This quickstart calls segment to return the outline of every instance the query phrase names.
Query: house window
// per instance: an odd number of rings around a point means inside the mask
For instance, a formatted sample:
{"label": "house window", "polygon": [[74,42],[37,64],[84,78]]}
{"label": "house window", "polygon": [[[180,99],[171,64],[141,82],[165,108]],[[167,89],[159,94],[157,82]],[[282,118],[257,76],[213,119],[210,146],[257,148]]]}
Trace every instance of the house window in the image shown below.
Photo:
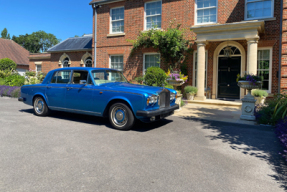
{"label": "house window", "polygon": [[85,67],[92,67],[92,59],[93,58],[89,57],[85,60]]}
{"label": "house window", "polygon": [[162,2],[160,1],[156,1],[154,2],[149,2],[145,3],[145,29],[148,30],[152,28],[161,28],[161,18],[162,6]]}
{"label": "house window", "polygon": [[217,22],[217,0],[197,0],[196,3],[196,10],[195,23],[198,24],[215,23]]}
{"label": "house window", "polygon": [[115,8],[111,9],[110,13],[111,17],[111,29],[110,33],[123,33],[124,31],[124,7],[119,7],[121,8]]}
{"label": "house window", "polygon": [[156,53],[150,53],[148,54],[144,54],[144,66],[143,66],[144,72],[144,74],[146,70],[150,67],[160,67],[160,54]]}
{"label": "house window", "polygon": [[[194,62],[193,69],[193,86],[197,87],[197,60],[198,56],[197,51],[194,51],[194,57],[193,57],[194,59],[193,64]],[[208,55],[206,51],[205,54],[205,88],[207,88],[207,71],[208,59]]]}
{"label": "house window", "polygon": [[264,18],[268,18],[273,17],[274,4],[274,0],[245,0],[246,5],[245,7],[245,11],[246,13],[245,18],[248,20],[253,19]]}
{"label": "house window", "polygon": [[[65,58],[63,62],[63,68],[65,68],[69,67],[69,58]],[[63,71],[62,74],[62,78],[64,79],[68,79],[70,75],[70,73],[66,71]]]}
{"label": "house window", "polygon": [[36,65],[36,70],[37,74],[38,72],[42,72],[42,65]]}
{"label": "house window", "polygon": [[262,79],[262,84],[261,88],[262,90],[266,90],[269,93],[271,93],[271,87],[272,69],[272,49],[268,49],[264,48],[265,49],[259,49],[258,52],[257,61],[258,59],[257,66],[257,73]]}
{"label": "house window", "polygon": [[118,70],[123,71],[123,55],[114,55],[110,56],[110,68]]}

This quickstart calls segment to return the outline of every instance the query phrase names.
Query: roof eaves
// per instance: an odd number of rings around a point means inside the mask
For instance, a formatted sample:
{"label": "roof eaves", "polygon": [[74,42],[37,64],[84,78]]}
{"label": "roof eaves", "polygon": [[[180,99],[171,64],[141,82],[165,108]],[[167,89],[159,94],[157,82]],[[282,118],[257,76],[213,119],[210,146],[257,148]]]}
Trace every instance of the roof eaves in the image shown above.
{"label": "roof eaves", "polygon": [[67,38],[67,39],[55,45],[47,50],[48,53],[49,51],[50,50],[61,44],[70,39],[71,38]]}
{"label": "roof eaves", "polygon": [[49,53],[62,52],[68,52],[81,51],[85,51],[92,50],[92,48],[85,48],[83,49],[64,49],[52,51],[48,51]]}
{"label": "roof eaves", "polygon": [[98,1],[93,1],[88,4],[90,5],[97,4],[95,5],[99,4],[103,4],[115,2],[120,1],[124,1],[122,0],[102,0]]}

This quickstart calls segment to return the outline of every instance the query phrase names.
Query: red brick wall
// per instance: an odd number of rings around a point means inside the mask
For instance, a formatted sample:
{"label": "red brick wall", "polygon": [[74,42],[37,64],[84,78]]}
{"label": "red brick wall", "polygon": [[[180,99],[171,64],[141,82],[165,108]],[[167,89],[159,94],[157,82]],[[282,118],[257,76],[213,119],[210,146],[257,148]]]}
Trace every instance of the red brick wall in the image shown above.
{"label": "red brick wall", "polygon": [[[139,32],[144,30],[144,3],[147,0],[126,0],[124,1],[101,5],[101,7],[97,9],[97,25],[97,67],[109,67],[109,55],[113,54],[113,50],[119,50],[124,56],[124,64],[125,74],[129,79],[142,74],[143,64],[143,50],[138,50],[134,55],[130,56],[131,43],[126,40],[136,39]],[[259,47],[273,47],[272,76],[272,92],[274,93],[278,92],[278,82],[277,73],[279,70],[279,53],[280,31],[280,4],[281,0],[274,0],[274,14],[275,20],[265,21],[265,34],[260,34]],[[176,20],[176,22],[181,23],[183,28],[189,29],[194,23],[195,0],[162,0],[162,28],[167,29],[171,20]],[[245,0],[218,0],[218,23],[222,24],[226,23],[239,22],[244,21],[244,14]],[[116,7],[118,6],[125,6],[125,36],[115,37],[108,37],[110,24],[110,8]],[[213,53],[216,48],[221,42],[215,42],[207,44],[208,56],[208,87],[212,88],[213,72]],[[188,84],[192,84],[193,62],[192,55],[187,62],[188,64],[188,75],[189,77]],[[187,30],[186,37],[193,43],[197,36],[191,31]],[[247,48],[247,41],[237,41],[242,44],[246,52]]]}
{"label": "red brick wall", "polygon": [[[60,52],[62,53],[51,53],[51,55],[50,59],[44,58],[42,57],[46,55],[39,54],[35,55],[35,54],[29,56],[33,58],[30,58],[29,61],[29,69],[31,70],[35,70],[35,62],[42,62],[42,72],[46,73],[54,69],[63,67],[59,64],[60,57],[64,54],[64,52]],[[86,51],[79,51],[77,52],[66,52],[67,55],[69,56],[71,63],[70,67],[83,67],[83,65],[81,65],[81,60]],[[90,50],[89,53],[92,53]],[[38,58],[35,58],[36,57]]]}
{"label": "red brick wall", "polygon": [[281,67],[281,92],[287,92],[287,0],[283,0],[283,13],[282,30],[282,50]]}

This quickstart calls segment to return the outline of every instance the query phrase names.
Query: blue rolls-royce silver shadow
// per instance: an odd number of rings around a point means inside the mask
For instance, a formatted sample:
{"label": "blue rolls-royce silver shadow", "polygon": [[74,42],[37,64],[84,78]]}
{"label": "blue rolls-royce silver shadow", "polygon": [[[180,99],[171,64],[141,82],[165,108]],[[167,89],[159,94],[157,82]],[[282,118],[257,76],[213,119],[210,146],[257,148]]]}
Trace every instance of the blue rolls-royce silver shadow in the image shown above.
{"label": "blue rolls-royce silver shadow", "polygon": [[175,102],[177,95],[175,90],[158,87],[139,85],[129,83],[121,72],[116,70],[104,68],[94,68],[73,67],[69,68],[62,68],[53,70],[49,72],[41,84],[29,85],[25,85],[21,87],[21,96],[18,100],[33,106],[35,115],[40,116],[47,116],[51,110],[61,111],[108,117],[111,124],[114,128],[124,130],[131,129],[136,119],[146,122],[150,122],[159,120],[173,114],[179,107]]}

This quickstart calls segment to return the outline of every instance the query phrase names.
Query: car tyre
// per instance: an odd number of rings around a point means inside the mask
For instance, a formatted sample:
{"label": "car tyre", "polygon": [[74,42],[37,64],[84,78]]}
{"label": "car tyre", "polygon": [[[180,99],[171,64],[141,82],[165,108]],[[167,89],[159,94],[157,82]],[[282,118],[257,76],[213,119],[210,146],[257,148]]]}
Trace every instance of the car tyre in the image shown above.
{"label": "car tyre", "polygon": [[49,114],[49,108],[48,108],[46,103],[44,99],[41,97],[36,97],[34,100],[33,104],[34,114],[38,116],[45,116]]}
{"label": "car tyre", "polygon": [[130,107],[123,103],[118,102],[118,103],[113,104],[109,109],[109,120],[111,124],[115,129],[122,130],[128,130],[132,128],[135,122],[135,118],[131,109],[130,108]]}

